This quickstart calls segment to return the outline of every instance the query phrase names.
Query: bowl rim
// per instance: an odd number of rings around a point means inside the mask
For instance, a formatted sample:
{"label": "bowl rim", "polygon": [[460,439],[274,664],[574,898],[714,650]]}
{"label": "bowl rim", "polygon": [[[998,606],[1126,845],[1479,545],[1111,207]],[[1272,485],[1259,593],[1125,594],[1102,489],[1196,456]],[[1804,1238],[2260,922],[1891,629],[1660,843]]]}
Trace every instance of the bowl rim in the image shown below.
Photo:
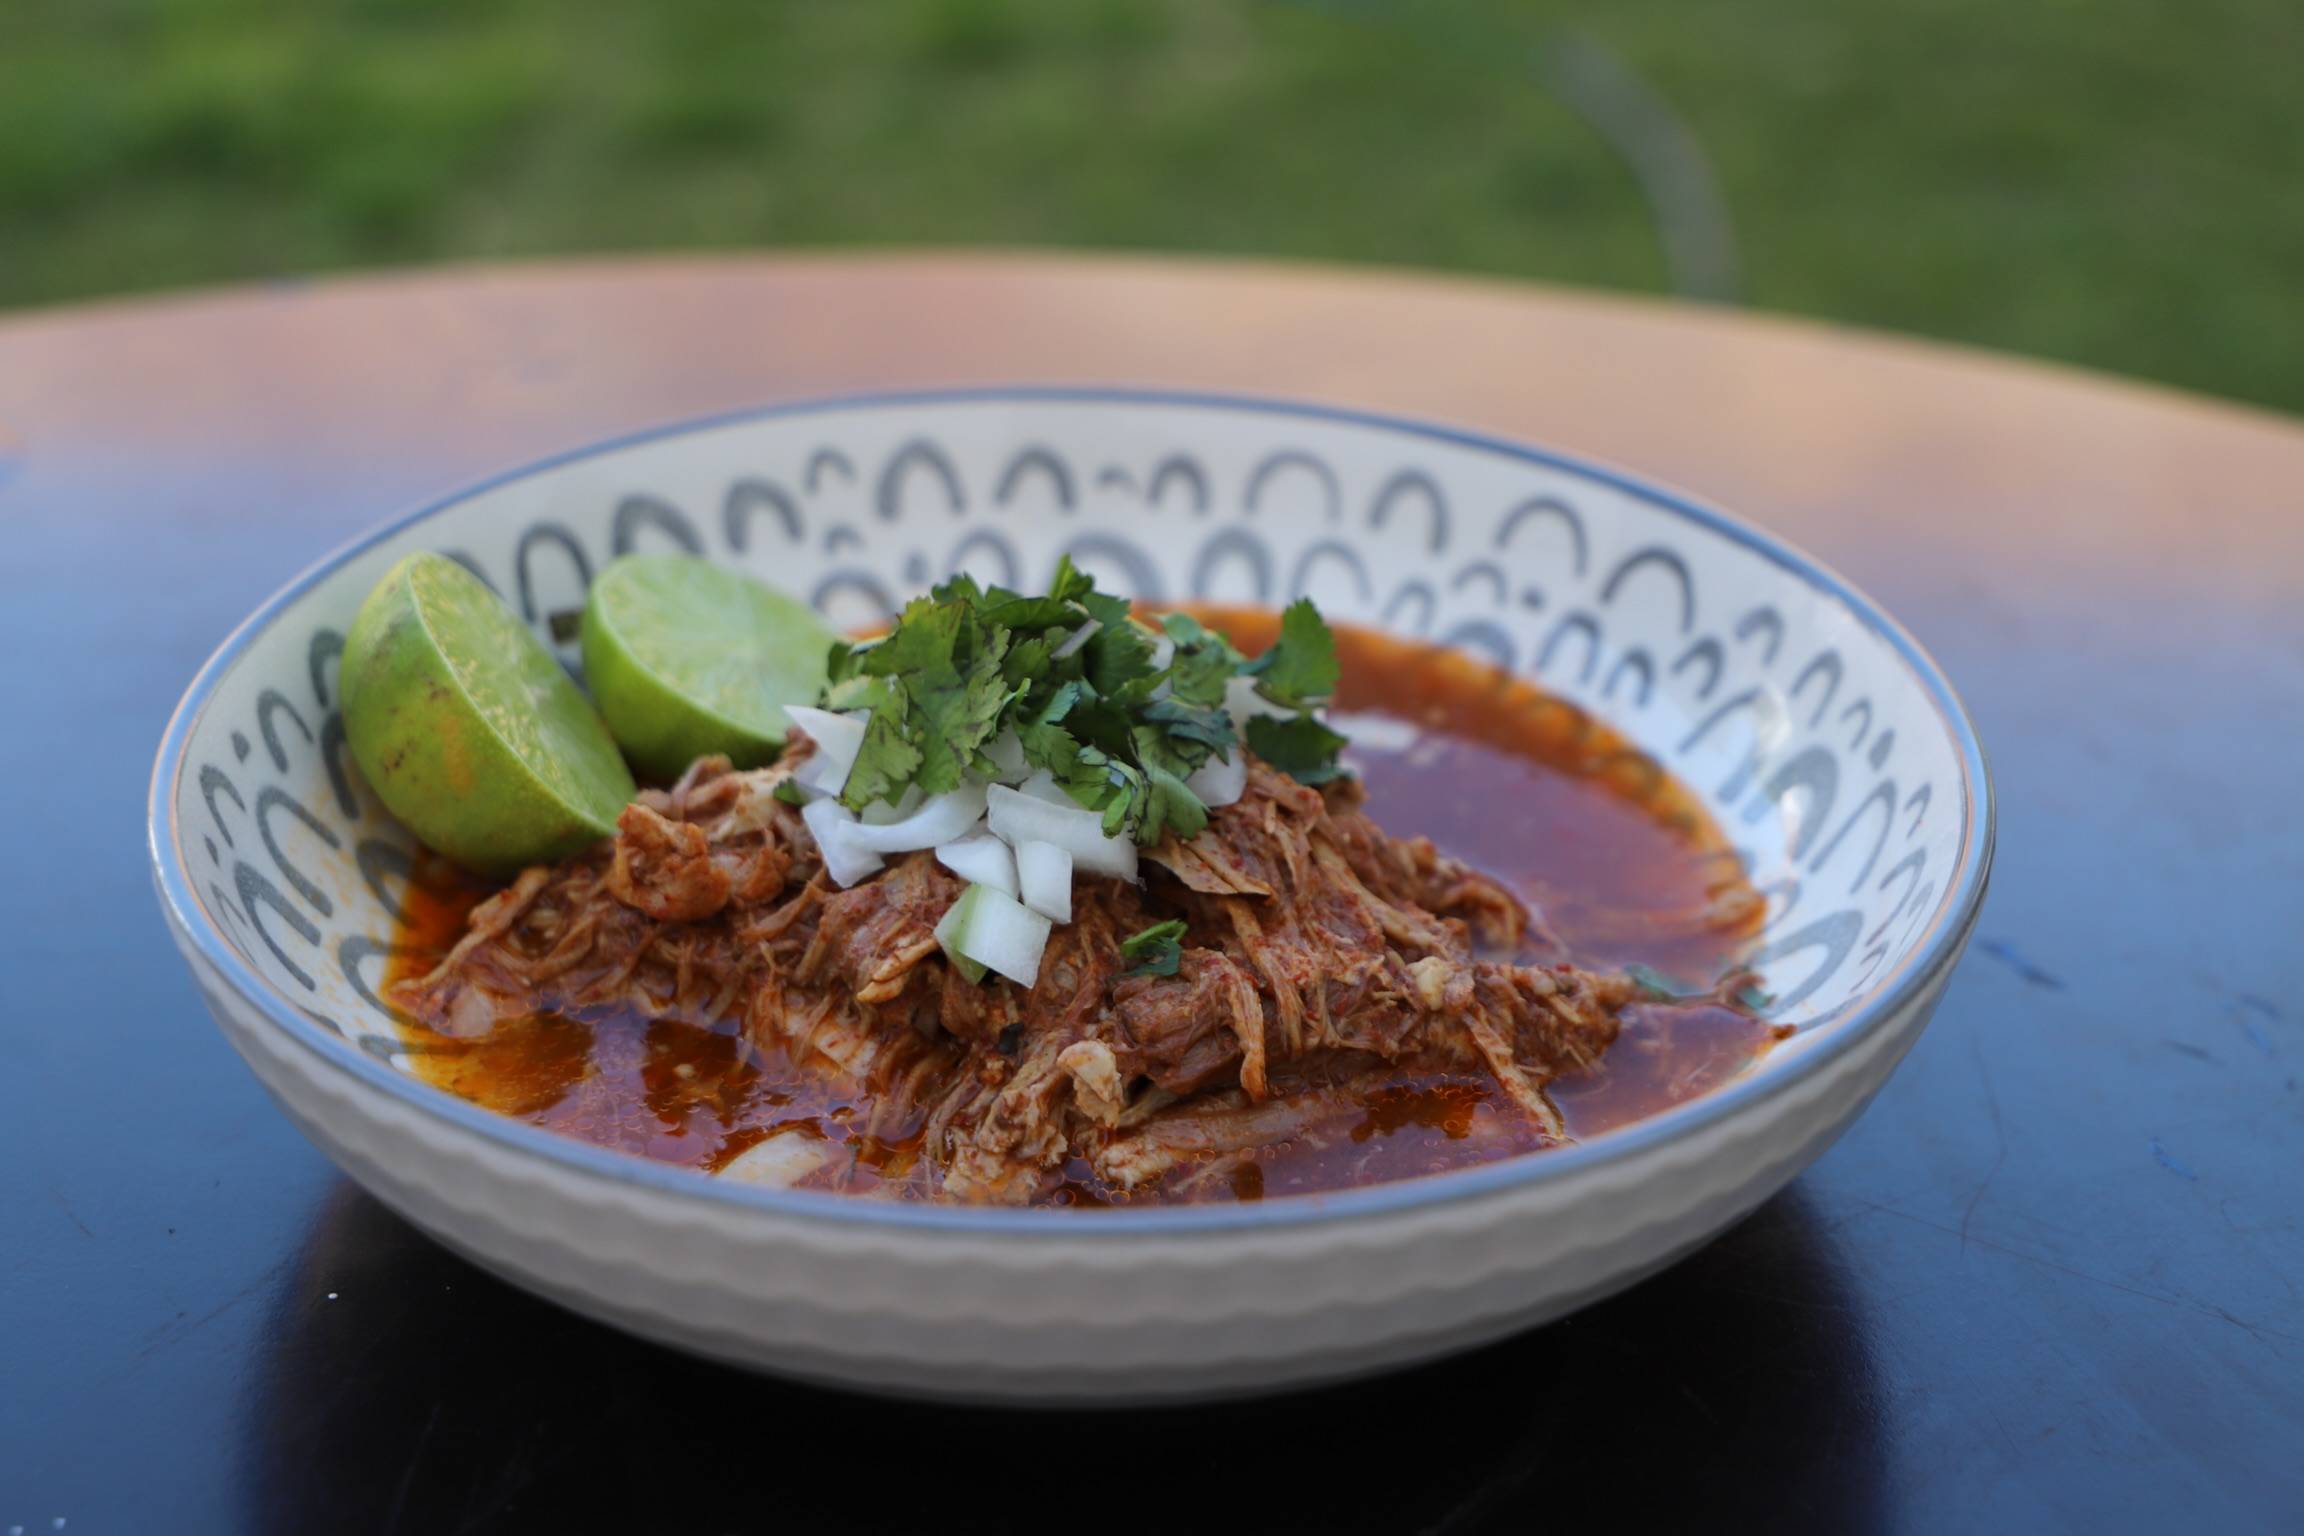
{"label": "bowl rim", "polygon": [[[201,666],[167,722],[154,763],[148,802],[148,852],[164,912],[195,953],[271,1024],[332,1069],[509,1152],[636,1188],[723,1208],[854,1230],[1066,1241],[1289,1229],[1408,1212],[1552,1184],[1684,1140],[1796,1087],[1921,1003],[1957,960],[1977,919],[1993,859],[1997,813],[1989,764],[1971,717],[1937,661],[1880,605],[1823,561],[1689,494],[1602,462],[1490,433],[1392,413],[1264,395],[1126,386],[1017,383],[850,392],[793,399],[678,419],[589,442],[491,474],[383,520],[307,565],[235,627]],[[1769,561],[1841,605],[1893,649],[1917,677],[1957,749],[1962,792],[1958,861],[1917,944],[1827,1036],[1780,1071],[1752,1074],[1649,1118],[1567,1147],[1366,1187],[1243,1203],[1057,1210],[910,1204],[731,1183],[691,1169],[587,1143],[482,1108],[352,1048],[293,1003],[233,950],[197,900],[174,816],[186,747],[221,682],[254,640],[326,577],[385,539],[491,492],[566,465],[679,437],[754,422],[837,412],[1005,402],[1181,408],[1284,416],[1421,438],[1571,473],[1686,519]]]}

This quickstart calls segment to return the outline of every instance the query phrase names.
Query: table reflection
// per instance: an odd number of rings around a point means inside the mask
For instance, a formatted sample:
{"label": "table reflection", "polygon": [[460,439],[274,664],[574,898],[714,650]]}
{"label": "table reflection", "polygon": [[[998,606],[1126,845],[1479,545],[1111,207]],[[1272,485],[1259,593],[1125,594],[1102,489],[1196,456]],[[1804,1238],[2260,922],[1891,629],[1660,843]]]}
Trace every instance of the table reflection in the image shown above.
{"label": "table reflection", "polygon": [[510,1288],[433,1243],[349,1184],[329,1201],[272,1309],[268,1368],[251,1374],[242,1471],[252,1530],[288,1533],[341,1529],[345,1510],[372,1510],[377,1529],[448,1530],[473,1521],[612,1530],[1012,1530],[1051,1522],[1112,1533],[1235,1526],[1264,1530],[1472,1530],[1587,1517],[1730,1526],[1795,1510],[1824,1529],[1874,1526],[1884,1481],[1863,1311],[1823,1225],[1796,1191],[1779,1197],[1714,1245],[1633,1290],[1554,1326],[1449,1361],[1352,1385],[1253,1401],[1136,1412],[969,1410],[876,1400],[761,1379],[627,1338]]}

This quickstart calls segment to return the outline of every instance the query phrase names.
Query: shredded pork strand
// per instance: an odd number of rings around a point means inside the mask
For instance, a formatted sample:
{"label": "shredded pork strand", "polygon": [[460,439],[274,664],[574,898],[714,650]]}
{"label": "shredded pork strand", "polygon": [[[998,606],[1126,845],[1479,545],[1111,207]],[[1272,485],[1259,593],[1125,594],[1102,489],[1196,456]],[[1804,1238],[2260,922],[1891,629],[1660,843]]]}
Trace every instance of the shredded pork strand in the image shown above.
{"label": "shredded pork strand", "polygon": [[[909,1195],[962,1202],[1028,1204],[1083,1167],[1114,1191],[1143,1190],[1187,1163],[1209,1168],[1318,1129],[1405,1074],[1484,1074],[1547,1140],[1564,1136],[1545,1082],[1595,1062],[1614,1040],[1631,982],[1566,966],[1553,939],[1510,891],[1418,840],[1386,836],[1364,812],[1352,781],[1310,789],[1252,759],[1245,793],[1192,839],[1147,848],[1145,885],[1083,878],[1072,923],[1053,930],[1035,987],[969,983],[944,961],[933,928],[964,887],[926,851],[896,858],[879,876],[844,890],[830,881],[798,812],[773,794],[810,750],[799,734],[779,765],[741,773],[719,758],[702,759],[670,790],[645,792],[621,815],[616,836],[553,868],[534,868],[472,912],[466,933],[432,973],[394,986],[391,999],[427,1027],[467,1038],[528,1013],[622,1007],[700,1022],[738,1019],[752,1043],[859,1095],[873,1136],[918,1147]],[[1121,940],[1170,916],[1187,924],[1180,966],[1169,976],[1121,975]],[[795,1164],[812,1186],[842,1187],[842,1161]]]}

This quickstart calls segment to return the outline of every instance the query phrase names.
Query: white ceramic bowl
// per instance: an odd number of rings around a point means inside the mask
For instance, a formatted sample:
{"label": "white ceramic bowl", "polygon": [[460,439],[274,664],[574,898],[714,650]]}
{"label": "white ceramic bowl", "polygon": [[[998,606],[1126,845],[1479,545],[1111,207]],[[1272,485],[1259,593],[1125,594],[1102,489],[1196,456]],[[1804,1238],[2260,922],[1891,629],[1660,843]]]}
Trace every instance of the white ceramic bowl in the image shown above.
{"label": "white ceramic bowl", "polygon": [[[165,733],[150,794],[150,847],[170,928],[223,1031],[300,1129],[377,1197],[475,1262],[587,1314],[677,1346],[759,1369],[878,1390],[964,1399],[1131,1401],[1259,1391],[1371,1371],[1479,1343],[1577,1308],[1669,1263],[1754,1208],[1830,1144],[1876,1091],[1922,1028],[1970,931],[1986,884],[1992,824],[1986,771],[1970,722],[1932,661],[1877,608],[1815,562],[1687,500],[1551,453],[1430,426],[1263,401],[1107,391],[1012,389],[829,401],[674,427],[538,464],[403,518],[322,561],[264,604],[201,669]],[[837,623],[862,622],[957,567],[1019,586],[1041,582],[1061,550],[1134,596],[1278,601],[1310,591],[1327,611],[1489,653],[1605,717],[1699,792],[1743,847],[1772,909],[1757,960],[1796,1035],[1742,1080],[1660,1117],[1567,1150],[1345,1193],[1231,1206],[1103,1211],[934,1209],[742,1187],[581,1144],[483,1111],[416,1080],[374,992],[411,843],[368,792],[346,754],[332,667],[356,604],[391,561],[418,547],[453,551],[541,628],[580,605],[590,571],[629,548],[690,548],[809,597]]]}

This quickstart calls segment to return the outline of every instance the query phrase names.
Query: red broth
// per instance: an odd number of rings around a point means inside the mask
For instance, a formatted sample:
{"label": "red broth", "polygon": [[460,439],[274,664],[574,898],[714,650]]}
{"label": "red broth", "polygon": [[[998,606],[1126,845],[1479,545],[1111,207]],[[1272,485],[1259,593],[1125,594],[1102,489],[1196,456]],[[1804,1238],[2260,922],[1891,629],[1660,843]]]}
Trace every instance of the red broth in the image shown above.
{"label": "red broth", "polygon": [[[1393,731],[1367,730],[1347,755],[1367,785],[1367,808],[1391,834],[1428,836],[1442,849],[1512,886],[1539,910],[1579,964],[1604,968],[1639,963],[1703,987],[1732,965],[1755,931],[1762,907],[1717,828],[1694,797],[1612,729],[1530,683],[1464,654],[1339,623],[1339,711],[1397,721]],[[527,1017],[473,1041],[407,1028],[414,1063],[427,1080],[483,1106],[587,1141],[667,1162],[712,1169],[769,1135],[792,1129],[844,1146],[848,1192],[914,1193],[917,1146],[867,1135],[865,1097],[750,1046],[734,1028],[613,1011]],[[1240,1200],[1342,1188],[1455,1168],[1539,1149],[1542,1136],[1484,1078],[1406,1078],[1374,1095],[1356,1114],[1261,1150],[1255,1159],[1180,1170],[1132,1197],[1132,1204]],[[1547,1089],[1573,1136],[1590,1137],[1704,1093],[1744,1071],[1777,1037],[1768,1025],[1732,1008],[1634,1006],[1603,1064]],[[390,978],[423,975],[460,935],[466,912],[493,889],[429,855],[418,861]],[[1271,642],[1277,618],[1265,610],[1204,607],[1194,611],[1252,653]],[[1129,1200],[1076,1164],[1049,1203],[1097,1206]],[[1378,738],[1414,731],[1405,748]]]}

